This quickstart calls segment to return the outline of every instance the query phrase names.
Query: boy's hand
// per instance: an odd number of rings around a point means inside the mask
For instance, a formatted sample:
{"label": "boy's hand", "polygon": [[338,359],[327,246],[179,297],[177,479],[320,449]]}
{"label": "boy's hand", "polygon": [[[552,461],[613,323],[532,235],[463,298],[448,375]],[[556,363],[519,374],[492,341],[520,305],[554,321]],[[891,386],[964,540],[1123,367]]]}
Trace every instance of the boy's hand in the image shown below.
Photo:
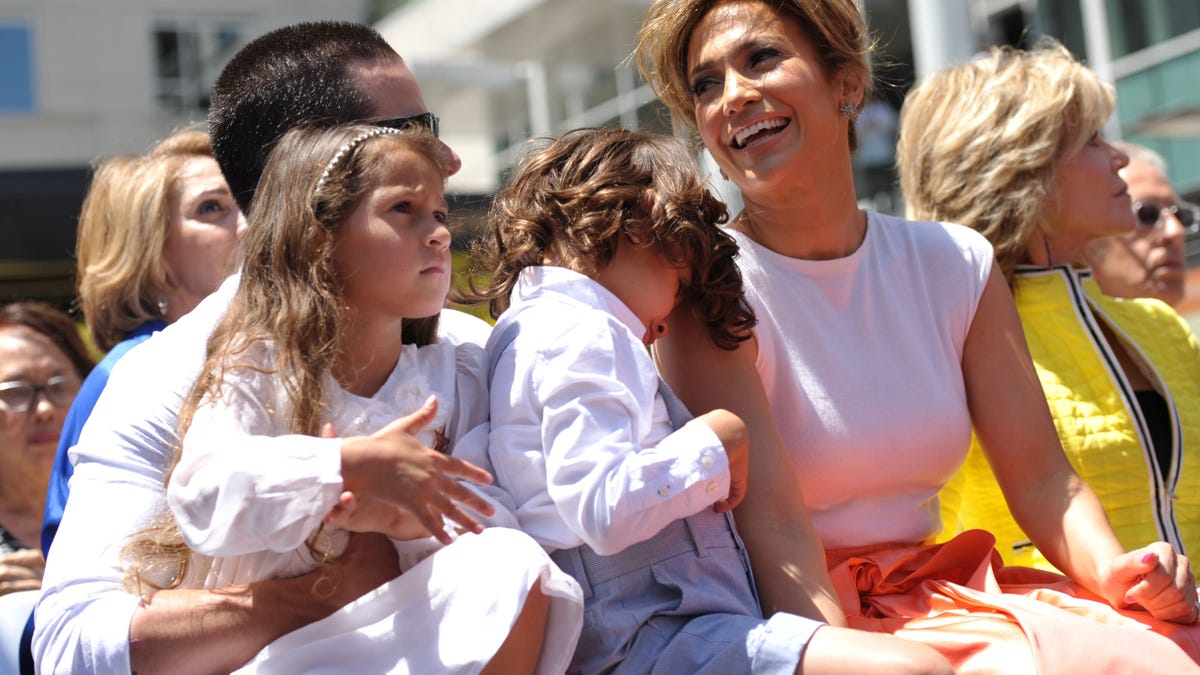
{"label": "boy's hand", "polygon": [[749,432],[747,426],[738,416],[727,410],[717,409],[700,416],[699,419],[708,424],[721,441],[727,454],[730,476],[730,487],[728,497],[715,503],[715,511],[722,512],[732,510],[741,502],[746,493],[749,468]]}
{"label": "boy's hand", "polygon": [[478,534],[483,528],[477,521],[459,508],[459,504],[481,515],[490,516],[494,510],[488,502],[458,482],[459,478],[480,484],[489,484],[492,479],[489,473],[465,461],[440,453],[425,446],[413,435],[432,422],[437,410],[437,399],[431,396],[422,409],[413,414],[396,420],[371,436],[345,438],[342,443],[342,472],[344,489],[355,493],[360,500],[369,497],[403,508],[413,515],[430,534],[444,544],[449,544],[451,539],[444,529],[443,516],[469,530]]}

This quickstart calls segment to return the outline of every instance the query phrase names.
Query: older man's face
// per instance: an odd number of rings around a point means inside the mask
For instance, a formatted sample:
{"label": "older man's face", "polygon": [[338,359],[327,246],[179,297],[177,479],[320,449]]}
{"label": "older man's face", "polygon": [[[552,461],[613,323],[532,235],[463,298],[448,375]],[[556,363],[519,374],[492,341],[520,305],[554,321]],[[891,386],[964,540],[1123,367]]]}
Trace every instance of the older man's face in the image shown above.
{"label": "older man's face", "polygon": [[[1163,213],[1157,225],[1139,225],[1135,231],[1126,235],[1097,240],[1088,248],[1088,256],[1098,281],[1105,292],[1116,297],[1154,297],[1175,306],[1184,298],[1185,257],[1184,248],[1186,229],[1175,214]],[[1128,165],[1119,173],[1128,185],[1128,191],[1134,204],[1158,206],[1160,210],[1178,204],[1178,197],[1165,176],[1153,166],[1133,157]]]}

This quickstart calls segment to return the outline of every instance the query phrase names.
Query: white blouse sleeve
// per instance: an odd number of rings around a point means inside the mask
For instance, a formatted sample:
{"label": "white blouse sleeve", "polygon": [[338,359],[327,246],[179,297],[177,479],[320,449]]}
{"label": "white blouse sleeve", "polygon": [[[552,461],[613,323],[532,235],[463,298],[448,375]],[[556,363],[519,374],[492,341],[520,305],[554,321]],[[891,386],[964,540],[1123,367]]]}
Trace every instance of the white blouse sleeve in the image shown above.
{"label": "white blouse sleeve", "polygon": [[728,495],[729,486],[728,462],[722,443],[707,424],[694,420],[656,442],[651,437],[659,381],[644,347],[625,338],[619,326],[585,322],[572,327],[541,354],[531,378],[543,410],[541,430],[550,496],[568,527],[600,555],[613,554],[654,535],[671,522],[695,514]]}
{"label": "white blouse sleeve", "polygon": [[240,368],[227,374],[220,398],[198,409],[184,438],[181,458],[168,483],[167,500],[187,544],[197,553],[221,558],[267,550],[281,552],[294,550],[305,541],[336,502],[342,489],[340,440],[292,434],[276,435],[285,428],[283,398],[276,376]]}

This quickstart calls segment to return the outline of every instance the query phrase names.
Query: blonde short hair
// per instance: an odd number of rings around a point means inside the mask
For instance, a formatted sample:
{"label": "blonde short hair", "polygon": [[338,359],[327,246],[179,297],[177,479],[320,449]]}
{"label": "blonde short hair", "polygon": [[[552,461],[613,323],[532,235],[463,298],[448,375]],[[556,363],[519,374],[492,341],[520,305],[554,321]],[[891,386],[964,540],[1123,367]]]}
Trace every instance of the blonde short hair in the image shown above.
{"label": "blonde short hair", "polygon": [[1045,207],[1054,186],[1056,161],[1076,154],[1103,126],[1115,109],[1115,91],[1055,41],[1046,41],[1030,51],[998,46],[969,62],[930,75],[910,92],[901,110],[897,158],[900,180],[910,218],[960,223],[982,232],[993,244],[999,266],[1011,284],[1014,267],[1026,257],[1026,246],[1036,230],[1046,232]]}
{"label": "blonde short hair", "polygon": [[[688,80],[688,48],[692,33],[709,11],[728,0],[655,0],[649,9],[639,32],[635,55],[641,73],[676,120],[692,132],[696,131],[693,98]],[[781,15],[796,21],[813,44],[825,72],[830,75],[842,71],[862,79],[865,99],[871,92],[870,41],[859,9],[853,0],[761,0]],[[852,150],[857,145],[854,127],[852,123],[849,127],[849,142]]]}
{"label": "blonde short hair", "polygon": [[113,157],[97,166],[79,218],[76,249],[79,304],[89,331],[98,347],[107,351],[146,320],[161,318],[158,303],[170,290],[162,257],[179,173],[185,162],[197,157],[213,157],[208,134],[193,130],[179,132],[161,141],[147,155]]}

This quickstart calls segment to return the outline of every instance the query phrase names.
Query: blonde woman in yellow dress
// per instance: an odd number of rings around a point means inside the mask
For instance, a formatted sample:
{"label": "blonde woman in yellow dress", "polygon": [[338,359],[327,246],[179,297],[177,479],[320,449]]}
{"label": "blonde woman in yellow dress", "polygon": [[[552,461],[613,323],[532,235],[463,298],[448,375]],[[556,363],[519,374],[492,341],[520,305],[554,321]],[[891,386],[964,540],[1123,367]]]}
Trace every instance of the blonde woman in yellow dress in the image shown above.
{"label": "blonde woman in yellow dress", "polygon": [[[1060,46],[1047,45],[1030,53],[998,48],[968,64],[931,76],[911,93],[904,107],[899,166],[904,194],[914,216],[958,222],[980,231],[993,243],[1001,270],[1014,292],[1025,336],[1062,444],[1074,468],[1098,496],[1123,547],[1132,549],[1154,540],[1168,541],[1177,553],[1193,555],[1200,547],[1200,454],[1200,345],[1185,323],[1166,303],[1152,299],[1117,299],[1104,295],[1085,263],[1084,250],[1098,238],[1128,234],[1137,227],[1126,185],[1118,173],[1130,160],[1099,133],[1115,106],[1113,90]],[[1012,517],[976,441],[962,472],[942,495],[947,536],[960,529],[982,528],[997,535],[997,548],[1007,563],[1056,570]]]}

